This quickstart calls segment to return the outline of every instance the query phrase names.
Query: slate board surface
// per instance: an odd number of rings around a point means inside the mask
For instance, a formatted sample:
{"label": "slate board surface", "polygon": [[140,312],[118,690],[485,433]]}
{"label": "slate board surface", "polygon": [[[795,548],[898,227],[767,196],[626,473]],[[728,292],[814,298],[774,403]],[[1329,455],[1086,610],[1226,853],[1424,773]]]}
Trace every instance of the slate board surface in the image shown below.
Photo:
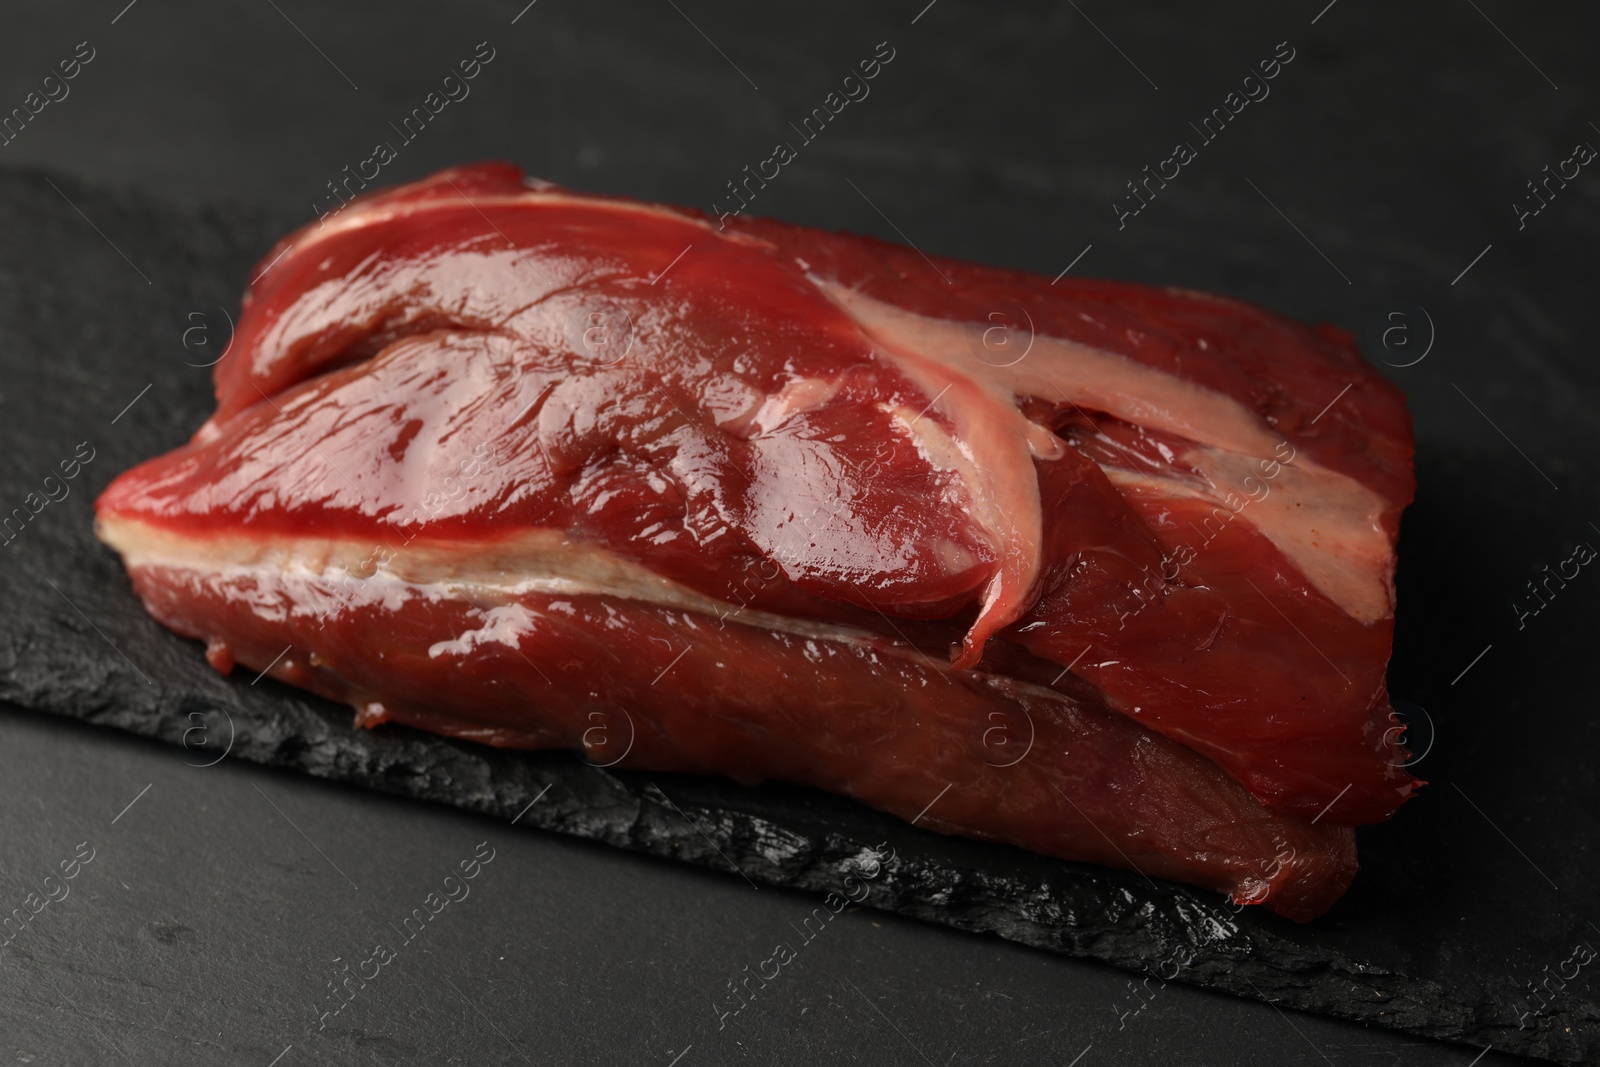
{"label": "slate board surface", "polygon": [[[1580,940],[1597,945],[1597,732],[1583,668],[1593,646],[1596,590],[1586,570],[1520,626],[1512,602],[1536,607],[1524,586],[1586,541],[1597,546],[1593,252],[1600,229],[1595,190],[1578,178],[1519,232],[1510,201],[1588,132],[1574,84],[1555,91],[1472,11],[1305,13],[1237,3],[1218,26],[1179,24],[1206,49],[1163,43],[1172,27],[1151,14],[1108,28],[1164,85],[1155,91],[1072,11],[915,15],[789,14],[778,28],[693,13],[760,81],[791,80],[773,111],[735,99],[745,86],[717,55],[681,56],[700,43],[674,15],[636,27],[534,7],[534,45],[504,39],[512,12],[477,6],[454,15],[463,47],[432,45],[416,11],[402,46],[446,65],[491,32],[519,67],[491,67],[467,116],[414,148],[397,180],[461,158],[506,154],[561,182],[705,206],[790,113],[803,113],[836,79],[804,68],[813,56],[843,69],[885,36],[907,44],[854,127],[818,145],[769,209],[803,222],[911,237],[932,249],[1054,273],[1091,243],[1080,271],[1215,289],[1353,329],[1409,395],[1418,426],[1420,496],[1404,522],[1393,693],[1419,706],[1437,736],[1416,770],[1433,784],[1391,824],[1361,830],[1363,871],[1346,901],[1308,928],[1231,910],[1195,891],[922,833],[843,801],[800,790],[604,772],[568,756],[501,754],[394,729],[352,732],[348,713],[273,684],[215,677],[193,646],[144,617],[112,557],[91,539],[89,501],[118,470],[184,440],[210,409],[208,372],[256,256],[307,212],[318,183],[269,156],[300,151],[332,176],[376,118],[319,119],[314,100],[344,89],[318,56],[261,82],[279,96],[252,110],[235,86],[224,153],[196,153],[192,123],[155,120],[138,95],[176,74],[119,67],[115,43],[9,152],[100,176],[89,185],[58,173],[0,172],[0,513],[9,513],[85,440],[96,458],[0,552],[0,696],[18,705],[190,745],[184,759],[201,765],[231,739],[229,755],[485,813],[589,838],[811,893],[799,915],[886,840],[896,859],[867,884],[874,907],[1136,969],[1194,951],[1178,980],[1414,1034],[1514,1052],[1571,1063],[1600,1060],[1600,1017],[1591,965],[1531,1014],[1527,986],[1557,972]],[[1106,203],[1284,36],[1303,46],[1238,140],[1208,147],[1202,163],[1120,231]],[[1067,1014],[1051,1062],[1067,1062],[1085,1045],[1141,1063],[1110,1002],[1131,997],[1117,978],[1093,1007]],[[393,113],[425,91],[393,30],[356,73]],[[1596,39],[1590,24],[1508,29],[1564,82],[1578,74],[1576,42]],[[1237,1049],[1190,1047],[1197,1024],[1178,1010],[1146,1027],[1186,1055],[1241,1063]],[[389,1063],[422,1049],[383,1046],[374,1023],[344,1032],[350,1057]],[[194,40],[200,7],[150,28],[113,31]],[[693,1034],[718,1030],[705,1004],[722,976],[714,969],[692,996]],[[44,68],[81,35],[65,28],[28,46]],[[535,110],[540,144],[507,140],[505,118]],[[349,41],[360,16],[342,9],[312,38]],[[12,710],[7,735],[44,745],[36,718]],[[163,946],[183,941],[181,922],[147,922],[141,935]],[[133,88],[120,105],[91,95],[91,76]],[[205,54],[199,72],[222,83],[236,56]],[[626,116],[606,110],[653,92],[667,103]],[[72,745],[114,767],[98,736],[70,735]],[[103,142],[134,162],[129,176],[91,152]],[[632,88],[589,89],[598,61]],[[1034,136],[1029,148],[991,143],[993,114],[1008,116],[999,139]],[[276,108],[305,111],[301,130],[272,127]],[[260,1026],[312,1049],[304,1024]],[[321,906],[322,883],[289,892],[305,910]],[[21,899],[32,877],[6,869],[5,891]],[[163,171],[150,160],[189,151],[193,166]],[[490,75],[520,89],[520,101],[493,98]],[[318,965],[304,983],[308,1002],[331,974]],[[563,111],[534,91],[569,84]],[[261,780],[280,802],[307,786]],[[1160,109],[1139,100],[1146,90],[1182,96]],[[891,74],[934,95],[894,94]],[[35,768],[13,767],[7,782],[33,783]],[[1012,1060],[997,1044],[964,1057]],[[1057,76],[1059,54],[1090,66]],[[167,93],[192,112],[205,96]],[[31,807],[49,809],[44,774]],[[117,970],[97,959],[71,975]],[[238,54],[264,68],[267,48]],[[1403,1045],[1411,1063],[1434,1046]],[[584,1055],[621,1058],[602,1042]],[[870,206],[841,177],[875,193]]]}

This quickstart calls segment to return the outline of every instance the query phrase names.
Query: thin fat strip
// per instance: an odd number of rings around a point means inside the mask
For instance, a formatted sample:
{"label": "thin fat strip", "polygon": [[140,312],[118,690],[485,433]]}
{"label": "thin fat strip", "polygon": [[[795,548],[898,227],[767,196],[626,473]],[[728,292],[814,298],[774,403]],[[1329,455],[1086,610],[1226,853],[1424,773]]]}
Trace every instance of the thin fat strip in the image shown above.
{"label": "thin fat strip", "polygon": [[242,665],[355,706],[364,725],[392,721],[481,742],[521,748],[581,748],[596,762],[657,771],[728,774],[745,783],[774,779],[826,788],[941,832],[1008,842],[1035,852],[1199,884],[1301,921],[1321,913],[1345,890],[1356,869],[1351,830],[1273,815],[1215,764],[1114,713],[1014,680],[954,670],[908,647],[842,628],[809,634],[608,592],[533,592],[515,576],[427,582],[391,569],[351,574],[326,550],[293,565],[269,545],[227,564],[209,541],[192,542],[183,561],[178,538],[118,519],[101,533],[127,555],[134,586],[152,614],[179,633],[205,639],[216,666]]}

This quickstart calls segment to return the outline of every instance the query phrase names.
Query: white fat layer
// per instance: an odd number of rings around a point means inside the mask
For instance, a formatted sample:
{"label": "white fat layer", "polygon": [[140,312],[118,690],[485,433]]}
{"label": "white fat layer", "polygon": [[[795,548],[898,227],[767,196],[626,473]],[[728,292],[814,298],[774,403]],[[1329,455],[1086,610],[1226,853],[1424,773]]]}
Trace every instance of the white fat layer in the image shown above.
{"label": "white fat layer", "polygon": [[949,375],[974,380],[1012,397],[1033,396],[1055,404],[1071,403],[1114,415],[1122,420],[1246,455],[1270,455],[1279,438],[1266,429],[1259,415],[1230,397],[1112,353],[1075,342],[1043,335],[1010,338],[1003,347],[1005,351],[1022,350],[1027,354],[1002,364],[982,357],[997,345],[988,335],[1001,328],[932,318],[896,307],[834,283],[818,282],[871,336],[892,338],[895,344],[943,367]]}
{"label": "white fat layer", "polygon": [[1025,418],[1016,403],[1016,394],[980,370],[985,364],[965,348],[969,337],[962,324],[944,323],[875,301],[837,283],[807,274],[812,282],[853,319],[878,356],[894,366],[930,398],[923,414],[936,410],[953,426],[948,443],[937,441],[937,435],[910,426],[924,452],[944,455],[944,461],[956,465],[968,486],[969,510],[996,550],[997,565],[984,591],[980,611],[966,637],[958,666],[975,666],[986,639],[1024,614],[1042,565],[1042,510],[1033,458],[1057,454],[1061,446],[1048,429]]}
{"label": "white fat layer", "polygon": [[[1351,479],[1348,485],[1323,484],[1294,465],[1281,465],[1273,479],[1265,478],[1251,459],[1209,449],[1191,449],[1181,458],[1203,472],[1204,479],[1133,471],[1114,467],[1103,467],[1112,484],[1126,494],[1169,500],[1187,498],[1214,504],[1213,515],[1220,524],[1241,520],[1270,540],[1301,572],[1309,583],[1357,620],[1369,624],[1393,612],[1388,541],[1381,524],[1382,500]],[[1208,521],[1199,534],[1204,537],[1221,528]]]}
{"label": "white fat layer", "polygon": [[223,576],[255,575],[270,578],[287,574],[330,582],[335,590],[357,587],[386,600],[409,587],[458,596],[486,609],[504,605],[523,594],[611,597],[706,615],[718,620],[816,639],[880,643],[878,636],[860,628],[783,616],[707,596],[604,549],[570,541],[558,530],[534,530],[495,542],[413,542],[392,551],[366,540],[308,537],[225,535],[200,538],[177,534],[135,519],[104,517],[97,522],[98,538],[120,553],[128,569],[155,567]]}
{"label": "white fat layer", "polygon": [[[1258,414],[1232,398],[1108,351],[1045,335],[1008,338],[1003,350],[1026,353],[1002,365],[983,357],[995,347],[980,325],[937,319],[910,312],[825,280],[812,278],[881,345],[883,355],[901,365],[913,353],[917,365],[905,368],[933,400],[929,404],[958,429],[959,444],[973,452],[962,464],[948,447],[935,447],[927,432],[917,434],[922,445],[964,475],[974,499],[974,510],[998,541],[1007,535],[1000,516],[1042,524],[1038,500],[1021,493],[1022,485],[995,477],[994,466],[1020,459],[984,445],[1009,435],[1048,432],[1023,418],[1015,398],[1033,396],[1054,404],[1069,404],[1194,441],[1182,460],[1201,472],[1203,477],[1156,476],[1103,466],[1118,489],[1215,501],[1248,499],[1264,485],[1271,492],[1235,512],[1269,539],[1317,589],[1354,618],[1366,624],[1393,614],[1389,542],[1380,520],[1388,504],[1380,495],[1352,478],[1301,457],[1281,465],[1273,479],[1262,478],[1257,464],[1273,459],[1284,440],[1267,428]],[[963,411],[963,405],[978,407],[997,394],[1011,399],[1010,413]],[[950,388],[956,382],[974,384],[978,388]]]}

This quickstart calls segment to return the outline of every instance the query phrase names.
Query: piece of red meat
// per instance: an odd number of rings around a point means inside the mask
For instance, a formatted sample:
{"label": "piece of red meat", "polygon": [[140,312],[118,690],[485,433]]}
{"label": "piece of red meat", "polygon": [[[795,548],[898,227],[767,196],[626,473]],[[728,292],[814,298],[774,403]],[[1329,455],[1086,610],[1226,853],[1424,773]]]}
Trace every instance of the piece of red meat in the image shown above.
{"label": "piece of red meat", "polygon": [[1351,825],[1387,818],[1413,791],[1383,686],[1393,627],[1394,540],[1413,489],[1409,419],[1399,393],[1362,362],[1344,334],[1306,329],[1246,305],[1185,291],[1021,274],[761,219],[715,225],[697,212],[566,192],[489,163],[368,197],[290,236],[266,257],[217,378],[218,410],[189,444],[122,475],[100,497],[98,522],[154,616],[206,642],[219,669],[236,661],[356,706],[360,723],[394,722],[514,747],[587,747],[604,763],[816,784],[936,828],[1208,886],[1304,920],[1331,905],[1356,871]]}

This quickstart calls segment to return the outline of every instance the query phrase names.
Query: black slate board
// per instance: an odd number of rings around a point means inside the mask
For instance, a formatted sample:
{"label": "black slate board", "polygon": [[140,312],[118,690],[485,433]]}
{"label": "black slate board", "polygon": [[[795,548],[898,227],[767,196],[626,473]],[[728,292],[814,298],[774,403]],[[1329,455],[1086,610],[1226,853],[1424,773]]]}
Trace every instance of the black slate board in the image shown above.
{"label": "black slate board", "polygon": [[[1177,980],[1419,1034],[1574,1063],[1600,1055],[1600,1007],[1578,979],[1519,1029],[1525,985],[1559,968],[1575,941],[1600,942],[1583,907],[1600,863],[1591,851],[1600,789],[1593,767],[1547,751],[1553,737],[1565,752],[1593,751],[1595,724],[1578,702],[1535,702],[1523,675],[1562,668],[1584,643],[1574,596],[1552,603],[1512,669],[1506,652],[1517,632],[1456,633],[1457,609],[1482,574],[1484,547],[1519,537],[1553,565],[1595,532],[1556,508],[1528,462],[1480,425],[1419,441],[1420,497],[1406,521],[1402,551],[1400,632],[1391,688],[1433,707],[1438,739],[1418,770],[1434,784],[1393,823],[1361,831],[1364,869],[1349,897],[1321,922],[1300,928],[1185,888],[924,833],[848,802],[809,791],[603,771],[567,755],[502,753],[397,728],[353,731],[348,712],[270,682],[219,678],[204,663],[198,645],[173,637],[143,615],[111,553],[92,540],[90,500],[118,470],[184,440],[210,409],[208,363],[226,342],[235,295],[257,254],[291,222],[233,208],[184,209],[40,175],[0,175],[0,362],[8,447],[0,452],[0,502],[9,512],[84,440],[96,451],[63,501],[49,504],[1,550],[0,696],[17,704],[190,745],[201,763],[231,741],[229,755],[444,803],[702,865],[759,881],[822,891],[837,889],[840,869],[868,865],[871,845],[891,842],[897,858],[867,884],[872,906],[1136,969],[1181,966]],[[1573,488],[1593,479],[1593,455],[1567,452],[1554,474]],[[1263,251],[1242,242],[1221,272],[1259,270]],[[1548,456],[1558,429],[1526,428],[1520,445]],[[1506,728],[1506,717],[1539,705],[1538,737]],[[1428,381],[1418,410],[1451,402],[1447,387]],[[1463,686],[1449,681],[1490,640],[1494,645]],[[1504,416],[1505,398],[1469,384],[1482,399]],[[1522,575],[1522,554],[1499,571]]]}

